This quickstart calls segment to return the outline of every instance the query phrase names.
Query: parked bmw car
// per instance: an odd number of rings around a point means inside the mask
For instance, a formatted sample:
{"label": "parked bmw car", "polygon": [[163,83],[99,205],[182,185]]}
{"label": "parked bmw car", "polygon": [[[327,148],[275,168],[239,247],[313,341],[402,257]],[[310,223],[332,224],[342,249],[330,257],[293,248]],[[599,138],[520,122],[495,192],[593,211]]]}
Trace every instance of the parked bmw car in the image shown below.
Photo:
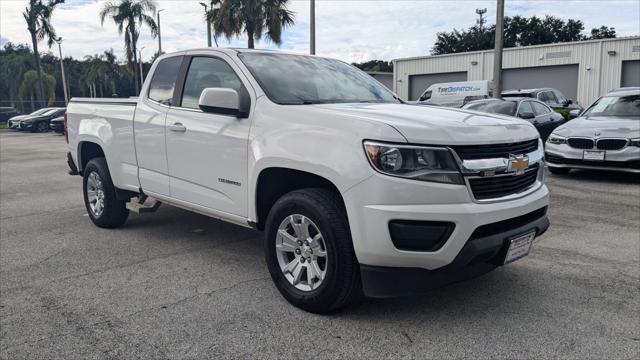
{"label": "parked bmw car", "polygon": [[465,109],[497,114],[508,115],[524,119],[532,123],[536,128],[540,134],[544,142],[551,132],[566,121],[562,115],[554,111],[548,106],[541,102],[530,98],[511,97],[504,99],[488,99],[472,101],[461,107]]}
{"label": "parked bmw car", "polygon": [[42,114],[56,108],[43,108],[38,110],[37,110],[29,114],[19,115],[11,117],[7,122],[7,127],[13,129],[17,129],[17,128],[19,124],[20,120],[25,119],[29,117],[42,115]]}
{"label": "parked bmw car", "polygon": [[640,173],[640,87],[633,88],[622,88],[611,92],[597,100],[577,118],[556,129],[547,140],[545,152],[548,167],[552,173],[569,173],[571,169],[596,169]]}
{"label": "parked bmw car", "polygon": [[64,116],[60,116],[51,120],[49,125],[50,129],[57,133],[64,133]]}
{"label": "parked bmw car", "polygon": [[35,132],[45,132],[49,131],[49,123],[51,119],[58,117],[64,114],[66,110],[65,108],[54,108],[40,115],[35,116],[31,116],[20,120],[18,126],[18,130],[23,130]]}

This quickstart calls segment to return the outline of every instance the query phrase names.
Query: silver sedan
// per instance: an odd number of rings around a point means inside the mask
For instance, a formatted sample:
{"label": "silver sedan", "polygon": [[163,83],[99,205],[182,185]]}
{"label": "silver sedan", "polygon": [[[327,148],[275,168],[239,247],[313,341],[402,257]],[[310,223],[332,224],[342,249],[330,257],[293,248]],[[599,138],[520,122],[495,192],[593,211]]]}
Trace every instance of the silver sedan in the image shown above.
{"label": "silver sedan", "polygon": [[572,169],[592,169],[640,173],[640,88],[622,88],[611,92],[596,101],[577,118],[555,129],[546,142],[545,155],[549,170],[553,173],[567,173]]}

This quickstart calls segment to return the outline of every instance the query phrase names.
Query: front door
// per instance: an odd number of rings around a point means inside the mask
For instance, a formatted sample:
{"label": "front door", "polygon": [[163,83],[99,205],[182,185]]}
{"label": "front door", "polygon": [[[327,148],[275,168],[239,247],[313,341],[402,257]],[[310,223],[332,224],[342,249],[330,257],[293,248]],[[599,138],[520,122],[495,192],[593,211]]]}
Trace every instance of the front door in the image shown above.
{"label": "front door", "polygon": [[203,88],[232,88],[240,93],[244,86],[242,81],[234,69],[235,65],[219,57],[203,56],[192,56],[187,72],[180,103],[170,109],[166,119],[167,156],[170,179],[171,196],[176,199],[226,213],[241,216],[247,216],[247,148],[250,125],[250,118],[239,118],[235,116],[207,113],[201,111],[198,106],[198,101]]}

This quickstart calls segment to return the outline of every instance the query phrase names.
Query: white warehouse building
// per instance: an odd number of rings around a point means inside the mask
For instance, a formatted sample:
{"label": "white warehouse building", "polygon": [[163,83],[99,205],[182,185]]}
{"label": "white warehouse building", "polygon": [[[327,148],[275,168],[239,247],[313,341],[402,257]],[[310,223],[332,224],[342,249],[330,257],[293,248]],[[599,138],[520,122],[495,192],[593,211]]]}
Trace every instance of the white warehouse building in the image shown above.
{"label": "white warehouse building", "polygon": [[[611,89],[628,86],[640,86],[640,36],[610,39],[551,44],[504,49],[503,58],[503,90],[548,87],[557,88],[569,98],[577,101],[584,107]],[[403,99],[416,100],[428,86],[435,83],[480,80],[491,80],[493,76],[493,50],[398,59],[394,60],[393,89]]]}

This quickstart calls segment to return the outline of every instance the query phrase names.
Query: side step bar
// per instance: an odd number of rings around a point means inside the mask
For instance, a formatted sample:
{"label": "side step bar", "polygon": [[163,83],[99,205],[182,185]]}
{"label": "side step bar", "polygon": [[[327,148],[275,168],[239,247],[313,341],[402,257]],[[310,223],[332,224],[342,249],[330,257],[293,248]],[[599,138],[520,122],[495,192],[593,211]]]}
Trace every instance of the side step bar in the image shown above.
{"label": "side step bar", "polygon": [[156,211],[160,207],[161,203],[160,201],[153,199],[149,199],[147,195],[142,194],[138,197],[131,198],[129,202],[126,203],[126,208],[131,211],[139,214],[146,213],[151,213]]}

